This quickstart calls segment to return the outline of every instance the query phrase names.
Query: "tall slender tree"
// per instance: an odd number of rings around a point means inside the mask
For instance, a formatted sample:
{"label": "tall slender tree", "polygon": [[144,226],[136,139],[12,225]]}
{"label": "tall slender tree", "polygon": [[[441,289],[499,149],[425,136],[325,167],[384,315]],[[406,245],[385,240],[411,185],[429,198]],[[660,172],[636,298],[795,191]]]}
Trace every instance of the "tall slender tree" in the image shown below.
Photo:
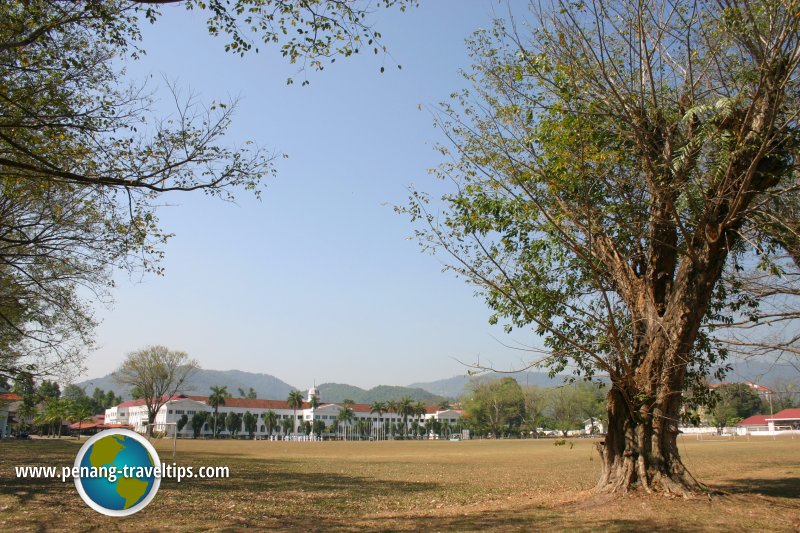
{"label": "tall slender tree", "polygon": [[414,403],[412,399],[408,396],[403,396],[397,403],[397,413],[402,417],[403,423],[402,428],[403,436],[407,436],[409,427],[408,426],[408,420],[409,416],[413,416],[414,412]]}
{"label": "tall slender tree", "polygon": [[319,394],[314,394],[310,396],[310,400],[309,404],[311,408],[312,414],[311,418],[312,420],[312,425],[311,429],[313,433],[316,433],[316,426],[315,428],[316,420],[316,410],[320,404]]}
{"label": "tall slender tree", "polygon": [[287,398],[287,402],[289,407],[293,409],[293,432],[297,434],[297,416],[296,414],[297,410],[302,408],[304,403],[302,393],[297,390],[292,390],[289,394]]}
{"label": "tall slender tree", "polygon": [[[394,400],[387,400],[386,403],[386,413],[397,414],[398,412],[398,402]],[[389,432],[393,436],[395,431],[396,426],[393,420],[390,423],[388,434]]]}
{"label": "tall slender tree", "polygon": [[218,429],[217,425],[218,421],[218,410],[220,405],[225,405],[226,399],[231,397],[230,393],[227,390],[227,386],[211,386],[211,394],[208,399],[208,403],[214,408],[213,419],[213,435],[215,439],[218,435]]}
{"label": "tall slender tree", "polygon": [[380,401],[376,401],[371,404],[370,409],[370,413],[373,414],[377,413],[378,419],[373,426],[375,426],[381,422],[380,420],[385,412],[387,411],[387,407],[385,402]]}
{"label": "tall slender tree", "polygon": [[273,432],[278,426],[278,418],[276,413],[271,410],[267,410],[263,415],[264,422],[268,436],[272,436]]}

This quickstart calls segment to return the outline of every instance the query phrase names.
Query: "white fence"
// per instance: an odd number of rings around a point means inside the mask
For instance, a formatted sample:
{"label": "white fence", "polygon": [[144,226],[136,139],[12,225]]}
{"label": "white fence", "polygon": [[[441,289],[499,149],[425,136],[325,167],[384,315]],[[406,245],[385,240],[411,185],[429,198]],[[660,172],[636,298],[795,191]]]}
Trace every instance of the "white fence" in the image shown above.
{"label": "white fence", "polygon": [[768,425],[763,426],[729,427],[720,428],[712,427],[680,427],[679,429],[684,435],[702,438],[706,436],[732,437],[741,436],[772,436],[791,435],[793,439],[795,435],[800,435],[800,430],[794,429],[790,426],[775,426],[772,430]]}

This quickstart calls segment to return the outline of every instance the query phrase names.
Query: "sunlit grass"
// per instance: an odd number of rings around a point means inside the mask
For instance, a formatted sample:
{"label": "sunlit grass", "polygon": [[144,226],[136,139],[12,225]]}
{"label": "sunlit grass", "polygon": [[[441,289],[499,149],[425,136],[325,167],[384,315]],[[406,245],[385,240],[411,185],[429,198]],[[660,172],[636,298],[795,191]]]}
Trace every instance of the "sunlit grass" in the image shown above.
{"label": "sunlit grass", "polygon": [[[131,517],[116,520],[99,515],[83,504],[71,482],[15,479],[14,464],[72,465],[79,444],[72,439],[0,443],[0,531],[56,529],[184,530],[254,528],[308,530],[527,530],[535,528],[590,530],[644,530],[669,528],[674,531],[719,530],[796,530],[800,524],[800,439],[742,439],[711,442],[684,438],[680,446],[687,465],[699,479],[726,492],[728,496],[687,500],[637,496],[620,499],[596,498],[591,492],[599,471],[592,440],[576,439],[573,446],[553,446],[553,440],[528,441],[292,443],[257,441],[178,441],[177,464],[188,466],[230,466],[231,479],[164,481],[156,498],[146,509]],[[171,441],[155,442],[163,462],[172,462]]]}

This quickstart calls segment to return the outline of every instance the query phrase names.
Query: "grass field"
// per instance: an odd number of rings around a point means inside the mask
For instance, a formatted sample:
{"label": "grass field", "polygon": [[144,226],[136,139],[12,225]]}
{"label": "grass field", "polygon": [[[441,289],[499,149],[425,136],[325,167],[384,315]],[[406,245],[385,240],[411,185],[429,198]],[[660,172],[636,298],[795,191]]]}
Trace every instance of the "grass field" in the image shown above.
{"label": "grass field", "polygon": [[[685,462],[699,479],[727,494],[719,497],[699,497],[687,500],[638,495],[621,498],[595,497],[591,492],[599,470],[591,439],[574,439],[574,446],[554,446],[552,440],[530,441],[407,442],[353,443],[291,443],[256,441],[178,441],[177,464],[204,466],[229,465],[231,479],[163,481],[157,496],[145,510],[126,518],[108,518],[89,509],[80,499],[71,481],[16,479],[14,465],[72,465],[79,444],[71,439],[0,443],[0,531],[68,529],[75,531],[228,530],[255,528],[290,530],[398,531],[487,530],[583,530],[644,531],[663,528],[672,531],[800,531],[800,438],[702,441],[687,437],[680,444]],[[163,462],[171,462],[171,442],[156,442]]]}

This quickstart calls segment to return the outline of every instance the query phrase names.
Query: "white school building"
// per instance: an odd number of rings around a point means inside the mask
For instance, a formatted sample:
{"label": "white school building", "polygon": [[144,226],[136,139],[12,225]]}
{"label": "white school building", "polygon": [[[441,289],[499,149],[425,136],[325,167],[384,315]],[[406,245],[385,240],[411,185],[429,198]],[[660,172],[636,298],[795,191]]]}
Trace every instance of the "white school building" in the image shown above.
{"label": "white school building", "polygon": [[[329,428],[337,419],[344,405],[335,403],[321,403],[315,410],[311,405],[311,397],[319,394],[316,388],[312,388],[301,408],[294,410],[283,400],[272,400],[233,398],[225,398],[225,405],[218,405],[219,414],[237,413],[243,416],[247,411],[256,416],[258,420],[254,437],[261,438],[284,435],[281,423],[296,416],[298,421],[292,425],[302,432],[302,422],[320,421]],[[192,416],[198,412],[213,414],[214,408],[208,404],[208,397],[179,395],[166,401],[157,413],[154,425],[154,431],[172,433],[178,420],[185,414],[190,420],[177,435],[190,438],[193,434],[191,423]],[[145,400],[128,400],[105,411],[105,423],[127,425],[137,432],[144,433],[147,428],[148,416]],[[380,434],[388,424],[394,424],[396,428],[402,426],[403,417],[396,413],[380,413],[371,411],[371,406],[367,404],[355,404],[350,407],[353,412],[353,420],[347,427],[352,427],[362,420],[368,421],[369,434]],[[422,425],[430,419],[452,426],[457,425],[463,414],[461,410],[449,409],[443,410],[433,406],[428,406],[424,415],[407,418],[409,427],[415,422]],[[277,417],[278,427],[273,429],[272,435],[268,435],[264,414],[272,410]],[[200,432],[200,436],[210,436],[213,432],[213,421],[209,419]],[[247,434],[242,426],[239,434]],[[228,431],[222,431],[221,434],[226,435]]]}

